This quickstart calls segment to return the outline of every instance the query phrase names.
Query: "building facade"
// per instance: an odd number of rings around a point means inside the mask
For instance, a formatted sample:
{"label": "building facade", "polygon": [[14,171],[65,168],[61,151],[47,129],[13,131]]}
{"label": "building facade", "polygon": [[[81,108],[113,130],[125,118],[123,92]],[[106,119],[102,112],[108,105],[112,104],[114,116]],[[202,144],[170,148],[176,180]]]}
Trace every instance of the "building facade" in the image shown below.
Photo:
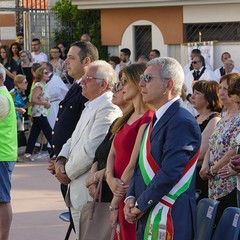
{"label": "building facade", "polygon": [[188,47],[187,43],[199,41],[199,34],[201,34],[201,41],[212,41],[213,45],[213,69],[221,65],[221,54],[226,51],[230,52],[234,61],[236,67],[240,68],[240,60],[239,56],[240,44],[240,19],[238,11],[240,4],[240,0],[200,0],[202,1],[194,0],[183,1],[165,0],[139,1],[131,0],[127,1],[123,0],[118,1],[112,0],[107,1],[101,0],[89,0],[85,1],[79,0],[73,0],[72,3],[78,6],[79,9],[100,9],[101,13],[101,24],[102,44],[107,46],[111,55],[118,55],[121,48],[126,47],[132,51],[132,60],[135,61],[140,55],[148,53],[150,49],[156,49],[160,50],[162,56],[168,56],[176,58],[184,65],[189,60]]}

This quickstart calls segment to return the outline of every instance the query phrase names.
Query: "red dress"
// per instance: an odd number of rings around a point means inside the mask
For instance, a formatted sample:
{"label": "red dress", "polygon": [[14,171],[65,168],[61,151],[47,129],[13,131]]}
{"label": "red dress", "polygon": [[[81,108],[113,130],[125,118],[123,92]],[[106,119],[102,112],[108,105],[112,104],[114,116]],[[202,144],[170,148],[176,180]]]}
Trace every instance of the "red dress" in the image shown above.
{"label": "red dress", "polygon": [[[125,169],[129,163],[130,159],[134,146],[138,131],[141,126],[142,125],[150,122],[154,114],[154,111],[149,110],[140,118],[130,125],[126,123],[119,131],[116,135],[114,139],[114,144],[116,155],[114,166],[114,176],[120,179]],[[123,211],[124,205],[124,197],[119,205],[119,212],[118,219],[120,223],[120,240],[136,240],[136,224],[130,224],[125,220]],[[118,239],[116,233],[114,240]]]}

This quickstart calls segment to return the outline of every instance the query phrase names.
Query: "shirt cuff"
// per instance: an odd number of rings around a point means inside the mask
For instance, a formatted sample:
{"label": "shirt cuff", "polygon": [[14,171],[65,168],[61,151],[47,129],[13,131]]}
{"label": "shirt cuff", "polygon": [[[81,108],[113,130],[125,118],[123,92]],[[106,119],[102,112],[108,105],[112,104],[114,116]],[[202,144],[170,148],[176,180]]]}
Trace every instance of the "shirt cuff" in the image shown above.
{"label": "shirt cuff", "polygon": [[134,199],[136,198],[133,196],[127,196],[129,197],[125,198],[124,202],[125,204],[127,200],[131,198],[135,198]]}

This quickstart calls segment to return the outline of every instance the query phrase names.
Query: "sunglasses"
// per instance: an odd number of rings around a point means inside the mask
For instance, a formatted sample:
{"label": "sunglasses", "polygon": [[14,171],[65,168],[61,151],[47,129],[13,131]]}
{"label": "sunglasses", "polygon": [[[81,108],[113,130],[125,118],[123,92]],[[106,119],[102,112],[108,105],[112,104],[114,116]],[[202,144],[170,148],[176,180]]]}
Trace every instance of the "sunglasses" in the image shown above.
{"label": "sunglasses", "polygon": [[202,62],[200,61],[192,61],[192,64],[197,64],[198,62]]}
{"label": "sunglasses", "polygon": [[121,90],[122,88],[123,87],[121,82],[117,82],[115,83],[114,84],[112,90],[113,92],[117,92]]}
{"label": "sunglasses", "polygon": [[120,81],[119,83],[123,86],[122,87],[126,85],[127,81],[127,79],[123,77],[122,78],[121,76]]}
{"label": "sunglasses", "polygon": [[162,79],[158,76],[147,74],[146,75],[142,74],[141,76],[140,74],[140,81],[145,81],[143,82],[148,83],[151,79],[155,78]]}
{"label": "sunglasses", "polygon": [[20,83],[28,84],[27,80],[25,80]]}

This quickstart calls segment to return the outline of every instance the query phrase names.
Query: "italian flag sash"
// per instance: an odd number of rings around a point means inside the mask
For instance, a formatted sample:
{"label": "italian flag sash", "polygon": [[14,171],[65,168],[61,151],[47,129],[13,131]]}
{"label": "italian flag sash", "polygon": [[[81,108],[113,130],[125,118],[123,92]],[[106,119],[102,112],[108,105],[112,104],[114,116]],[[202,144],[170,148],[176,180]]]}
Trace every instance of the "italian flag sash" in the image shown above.
{"label": "italian flag sash", "polygon": [[[174,231],[171,213],[172,206],[178,197],[189,188],[195,169],[197,161],[199,154],[199,149],[194,157],[189,161],[182,173],[181,178],[171,190],[168,194],[163,197],[159,202],[150,212],[145,229],[144,236],[144,240],[173,240]],[[150,123],[146,129],[144,133],[143,139],[141,145],[139,156],[139,164],[141,173],[145,183],[148,186],[159,169],[160,169],[153,158],[150,152],[150,136],[152,128],[152,123]]]}

